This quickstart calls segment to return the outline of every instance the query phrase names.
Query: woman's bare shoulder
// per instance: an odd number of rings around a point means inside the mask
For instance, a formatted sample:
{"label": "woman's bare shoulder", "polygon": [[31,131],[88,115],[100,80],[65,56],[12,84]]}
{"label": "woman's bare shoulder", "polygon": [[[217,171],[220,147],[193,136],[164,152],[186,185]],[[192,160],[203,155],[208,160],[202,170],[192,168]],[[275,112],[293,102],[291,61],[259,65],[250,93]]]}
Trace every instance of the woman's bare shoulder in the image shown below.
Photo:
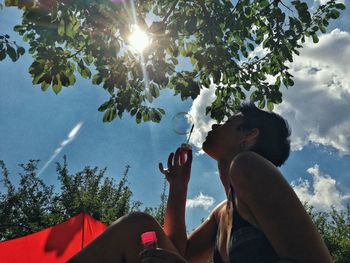
{"label": "woman's bare shoulder", "polygon": [[212,210],[211,215],[213,215],[214,216],[216,221],[217,221],[217,224],[220,220],[220,219],[222,212],[225,208],[227,203],[227,200],[224,200],[220,203]]}
{"label": "woman's bare shoulder", "polygon": [[257,154],[252,152],[245,152],[237,155],[231,166],[230,179],[241,202],[248,208],[275,249],[279,256],[298,259],[302,262],[331,262],[329,253],[321,237],[298,197],[290,185],[277,168],[271,163],[264,158]]}
{"label": "woman's bare shoulder", "polygon": [[277,177],[281,180],[286,182],[285,178],[277,167],[271,162],[257,153],[250,151],[244,151],[246,152],[239,153],[232,161],[230,165],[230,169],[229,173],[234,189],[236,181],[249,181],[253,176],[260,177],[265,176],[265,183],[269,183],[269,177],[264,175],[268,174],[273,177]]}

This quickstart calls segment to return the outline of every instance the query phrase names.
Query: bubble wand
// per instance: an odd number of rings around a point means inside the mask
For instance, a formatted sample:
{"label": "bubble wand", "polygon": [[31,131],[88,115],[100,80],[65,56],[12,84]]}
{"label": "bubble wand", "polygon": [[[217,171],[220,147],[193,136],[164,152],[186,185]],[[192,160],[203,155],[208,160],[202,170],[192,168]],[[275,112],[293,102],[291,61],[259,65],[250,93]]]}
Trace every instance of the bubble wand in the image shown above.
{"label": "bubble wand", "polygon": [[189,136],[187,140],[187,142],[185,145],[184,142],[181,146],[180,150],[181,158],[181,162],[182,164],[186,162],[187,160],[188,155],[187,157],[187,155],[189,150],[192,150],[192,148],[190,144],[189,143],[190,138],[194,128],[194,123],[191,128]]}
{"label": "bubble wand", "polygon": [[194,128],[194,123],[191,128],[189,136],[186,144],[188,145],[189,143],[190,138]]}

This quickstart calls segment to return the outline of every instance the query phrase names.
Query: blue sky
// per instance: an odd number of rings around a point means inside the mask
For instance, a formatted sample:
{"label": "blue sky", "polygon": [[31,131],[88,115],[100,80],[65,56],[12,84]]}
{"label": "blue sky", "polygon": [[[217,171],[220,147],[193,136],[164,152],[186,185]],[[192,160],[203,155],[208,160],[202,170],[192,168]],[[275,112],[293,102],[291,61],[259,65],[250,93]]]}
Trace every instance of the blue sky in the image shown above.
{"label": "blue sky", "polygon": [[[102,114],[96,110],[108,97],[103,89],[92,85],[91,81],[78,77],[74,87],[64,89],[56,96],[51,89],[43,93],[39,86],[33,86],[27,69],[33,59],[26,53],[20,60],[14,63],[8,59],[0,62],[0,159],[4,160],[11,173],[14,183],[18,180],[17,173],[20,169],[17,164],[26,162],[30,159],[40,159],[39,169],[43,169],[40,177],[48,184],[57,184],[57,176],[54,163],[62,160],[62,155],[67,154],[70,172],[80,171],[85,165],[107,167],[107,175],[119,179],[128,163],[131,167],[129,177],[130,186],[134,194],[134,199],[142,201],[145,206],[155,206],[159,204],[164,179],[158,170],[158,162],[166,162],[168,154],[186,140],[186,136],[175,134],[171,124],[171,119],[177,112],[188,111],[194,117],[196,126],[191,142],[195,146],[199,146],[212,122],[203,112],[215,89],[214,85],[199,96],[196,100],[183,102],[170,91],[163,91],[155,104],[166,107],[167,114],[161,123],[143,123],[138,125],[127,115],[108,124],[102,122]],[[350,199],[350,116],[350,65],[348,61],[350,54],[350,10],[345,10],[339,20],[331,24],[326,34],[321,36],[318,46],[307,42],[301,53],[290,66],[295,78],[295,86],[284,91],[284,103],[275,109],[289,121],[292,129],[292,142],[293,150],[289,159],[281,170],[287,180],[291,184],[301,200],[307,200],[318,209],[327,209],[332,204],[341,210]],[[199,224],[201,218],[208,216],[209,211],[225,198],[224,193],[217,174],[216,163],[196,148],[193,164],[192,175],[189,187],[187,214],[187,227],[190,231]],[[28,47],[12,29],[20,20],[21,13],[13,8],[4,8],[0,13],[0,32],[8,34],[24,47]]]}

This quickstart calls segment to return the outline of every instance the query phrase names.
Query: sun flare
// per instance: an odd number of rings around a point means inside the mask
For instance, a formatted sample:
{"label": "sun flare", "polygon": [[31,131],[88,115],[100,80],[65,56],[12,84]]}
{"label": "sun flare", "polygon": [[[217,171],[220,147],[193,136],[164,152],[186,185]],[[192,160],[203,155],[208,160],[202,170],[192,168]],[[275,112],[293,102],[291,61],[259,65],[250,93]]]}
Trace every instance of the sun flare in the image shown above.
{"label": "sun flare", "polygon": [[134,26],[132,32],[132,33],[129,38],[130,45],[137,51],[141,53],[142,53],[145,48],[149,46],[151,41],[150,40],[149,36],[137,26]]}

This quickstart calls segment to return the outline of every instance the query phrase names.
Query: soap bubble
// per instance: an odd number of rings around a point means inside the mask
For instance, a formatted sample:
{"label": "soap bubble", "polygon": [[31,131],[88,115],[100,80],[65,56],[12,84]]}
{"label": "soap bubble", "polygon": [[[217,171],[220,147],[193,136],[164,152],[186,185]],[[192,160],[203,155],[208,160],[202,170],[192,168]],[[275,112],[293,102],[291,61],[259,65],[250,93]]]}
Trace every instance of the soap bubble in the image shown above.
{"label": "soap bubble", "polygon": [[179,112],[173,117],[172,122],[172,126],[175,132],[180,135],[185,135],[189,133],[190,133],[190,131],[194,122],[192,117],[189,113],[185,112]]}

